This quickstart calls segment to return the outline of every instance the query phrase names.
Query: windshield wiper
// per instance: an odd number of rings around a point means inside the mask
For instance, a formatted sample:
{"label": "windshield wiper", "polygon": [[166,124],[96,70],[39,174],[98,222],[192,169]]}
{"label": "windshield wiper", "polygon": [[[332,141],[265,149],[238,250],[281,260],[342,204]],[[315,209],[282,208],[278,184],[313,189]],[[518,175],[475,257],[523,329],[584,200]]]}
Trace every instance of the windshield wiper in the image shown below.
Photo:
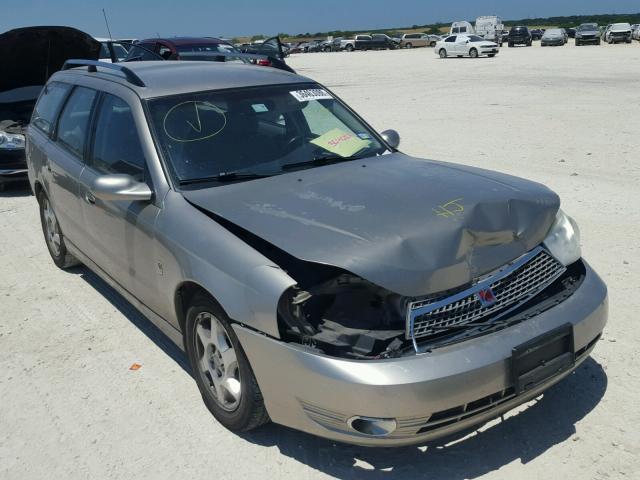
{"label": "windshield wiper", "polygon": [[240,172],[222,172],[213,176],[198,178],[181,180],[178,184],[182,186],[203,183],[219,182],[221,183],[235,181],[239,181],[257,179],[273,176],[275,174],[260,174],[252,172],[248,172],[244,173]]}
{"label": "windshield wiper", "polygon": [[282,170],[290,170],[302,167],[311,166],[322,166],[330,164],[343,162],[363,159],[364,157],[360,156],[356,156],[344,157],[336,155],[334,156],[329,156],[315,157],[311,160],[301,162],[291,163],[286,164],[282,166]]}

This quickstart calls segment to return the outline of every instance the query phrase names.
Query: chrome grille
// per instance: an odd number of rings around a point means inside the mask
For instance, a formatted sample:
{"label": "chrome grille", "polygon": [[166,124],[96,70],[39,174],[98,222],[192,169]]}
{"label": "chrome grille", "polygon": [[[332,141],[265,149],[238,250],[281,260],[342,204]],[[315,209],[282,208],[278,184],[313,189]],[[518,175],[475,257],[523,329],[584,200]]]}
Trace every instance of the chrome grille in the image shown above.
{"label": "chrome grille", "polygon": [[[451,327],[477,322],[495,313],[501,316],[516,308],[537,294],[559,277],[567,269],[541,247],[538,247],[498,272],[469,288],[450,297],[413,302],[409,306],[407,325],[407,337],[415,339],[444,332]],[[480,300],[479,292],[491,289],[496,302],[485,306]]]}

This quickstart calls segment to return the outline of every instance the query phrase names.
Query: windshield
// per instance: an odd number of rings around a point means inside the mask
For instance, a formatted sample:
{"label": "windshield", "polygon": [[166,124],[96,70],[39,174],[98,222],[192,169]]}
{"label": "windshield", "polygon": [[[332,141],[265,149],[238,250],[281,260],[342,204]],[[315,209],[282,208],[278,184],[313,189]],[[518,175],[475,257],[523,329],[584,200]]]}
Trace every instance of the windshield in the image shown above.
{"label": "windshield", "polygon": [[163,156],[176,181],[182,184],[193,183],[199,179],[209,179],[213,182],[221,181],[220,176],[258,175],[263,176],[273,175],[299,168],[311,168],[330,161],[343,161],[382,154],[386,149],[371,131],[340,102],[316,84],[261,87],[198,93],[154,99],[148,101],[152,124]]}
{"label": "windshield", "polygon": [[598,30],[598,25],[596,24],[586,24],[578,27],[578,31],[589,31]]}
{"label": "windshield", "polygon": [[545,36],[563,35],[564,33],[562,30],[558,29],[550,29],[545,32]]}

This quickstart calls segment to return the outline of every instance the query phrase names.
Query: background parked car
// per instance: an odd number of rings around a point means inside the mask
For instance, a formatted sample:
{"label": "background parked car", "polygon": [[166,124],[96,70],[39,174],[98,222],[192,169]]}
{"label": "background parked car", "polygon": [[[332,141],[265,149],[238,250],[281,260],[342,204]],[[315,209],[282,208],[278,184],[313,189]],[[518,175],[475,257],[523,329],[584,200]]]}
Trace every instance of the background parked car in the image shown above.
{"label": "background parked car", "polygon": [[452,35],[442,41],[437,43],[435,48],[435,52],[440,58],[468,56],[472,58],[477,58],[483,55],[490,57],[494,57],[499,51],[499,46],[494,42],[487,41],[476,35]]}
{"label": "background parked car", "polygon": [[541,29],[533,29],[529,31],[531,32],[532,40],[541,40],[542,37],[544,33]]}
{"label": "background parked car", "polygon": [[370,50],[393,49],[397,48],[398,44],[388,36],[383,34],[374,34],[372,35],[356,35],[353,39],[341,40],[339,49],[347,51],[362,50]]}
{"label": "background parked car", "polygon": [[632,38],[638,40],[640,40],[640,24],[636,24],[632,31]]}
{"label": "background parked car", "polygon": [[586,44],[592,44],[601,45],[601,39],[599,34],[600,30],[598,24],[594,23],[586,23],[579,26],[576,31],[575,41],[575,45],[578,46]]}
{"label": "background parked car", "polygon": [[[0,35],[0,65],[2,66],[0,78],[0,190],[8,183],[27,180],[27,166],[25,156],[25,135],[37,99],[50,75],[58,71],[67,59],[74,58],[98,59],[101,44],[88,34],[73,28],[52,26],[53,27],[29,27],[10,30]],[[36,114],[35,121],[39,121]]]}
{"label": "background parked car", "polygon": [[516,45],[521,45],[532,46],[532,35],[527,26],[515,26],[510,29],[507,39],[509,47],[513,47]]}
{"label": "background parked car", "polygon": [[566,31],[569,38],[575,38],[577,30],[575,29],[577,28],[565,28],[564,30]]}
{"label": "background parked car", "polygon": [[425,34],[415,33],[410,34],[405,34],[400,38],[399,45],[402,48],[427,47],[431,42],[429,36]]}
{"label": "background parked car", "polygon": [[564,29],[555,28],[546,30],[541,39],[541,46],[564,46],[567,42],[565,35]]}
{"label": "background parked car", "polygon": [[603,40],[610,44],[623,42],[628,43],[632,43],[631,25],[628,23],[617,23],[608,26],[603,35]]}

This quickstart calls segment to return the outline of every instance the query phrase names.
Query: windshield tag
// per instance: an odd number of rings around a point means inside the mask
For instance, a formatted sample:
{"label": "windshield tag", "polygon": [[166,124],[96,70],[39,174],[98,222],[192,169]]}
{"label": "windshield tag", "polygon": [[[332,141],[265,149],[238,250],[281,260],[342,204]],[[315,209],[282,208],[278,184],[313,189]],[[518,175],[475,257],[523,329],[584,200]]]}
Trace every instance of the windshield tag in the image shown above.
{"label": "windshield tag", "polygon": [[300,102],[306,102],[314,100],[324,100],[333,98],[326,90],[322,89],[310,89],[306,90],[291,91],[290,94]]}
{"label": "windshield tag", "polygon": [[310,142],[330,152],[338,155],[342,157],[349,157],[361,150],[369,146],[371,142],[363,140],[352,134],[338,129],[333,129]]}
{"label": "windshield tag", "polygon": [[266,105],[264,104],[253,104],[252,107],[255,112],[258,113],[268,112],[268,109]]}

